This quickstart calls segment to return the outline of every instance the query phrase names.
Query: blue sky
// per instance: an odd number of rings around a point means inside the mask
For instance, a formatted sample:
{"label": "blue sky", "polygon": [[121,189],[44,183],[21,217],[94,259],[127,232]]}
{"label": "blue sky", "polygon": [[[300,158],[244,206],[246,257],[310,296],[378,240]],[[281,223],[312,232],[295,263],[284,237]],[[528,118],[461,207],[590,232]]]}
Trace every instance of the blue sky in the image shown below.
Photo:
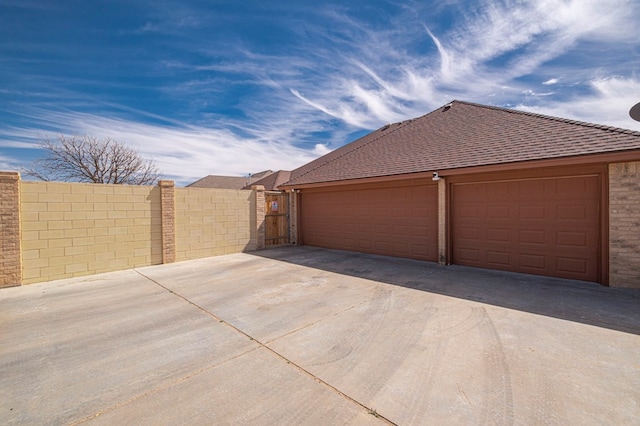
{"label": "blue sky", "polygon": [[37,148],[38,138],[71,135],[110,136],[131,145],[158,163],[165,177],[184,185],[209,174],[242,175],[267,169],[293,169],[384,124],[423,115],[454,99],[506,107],[638,130],[640,125],[627,116],[629,110],[640,98],[640,4],[637,0],[562,0],[316,1],[210,0],[157,1],[143,0],[0,0],[0,170],[18,170],[42,154]]}

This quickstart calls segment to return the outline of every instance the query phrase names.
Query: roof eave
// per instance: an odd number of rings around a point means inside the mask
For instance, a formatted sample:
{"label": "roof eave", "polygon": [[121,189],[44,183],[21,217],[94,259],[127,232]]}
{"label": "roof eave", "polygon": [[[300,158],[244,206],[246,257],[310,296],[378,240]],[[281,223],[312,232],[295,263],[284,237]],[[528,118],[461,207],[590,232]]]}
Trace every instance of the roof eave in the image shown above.
{"label": "roof eave", "polygon": [[453,168],[426,170],[418,172],[390,175],[372,176],[353,179],[329,181],[298,183],[290,181],[277,187],[281,190],[293,190],[298,189],[348,185],[363,183],[370,183],[397,180],[432,177],[433,172],[437,172],[441,177],[490,172],[513,171],[535,168],[554,167],[573,165],[578,165],[612,163],[640,161],[640,149],[604,153],[586,154],[572,156],[530,160],[506,163],[501,163]]}

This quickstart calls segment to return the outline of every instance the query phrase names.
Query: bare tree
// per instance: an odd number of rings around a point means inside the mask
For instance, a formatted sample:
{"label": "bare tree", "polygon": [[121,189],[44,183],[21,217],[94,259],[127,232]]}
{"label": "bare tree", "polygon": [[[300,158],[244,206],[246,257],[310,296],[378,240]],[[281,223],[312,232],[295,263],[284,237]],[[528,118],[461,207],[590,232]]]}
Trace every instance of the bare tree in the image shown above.
{"label": "bare tree", "polygon": [[143,159],[138,152],[122,143],[110,138],[100,140],[94,137],[86,136],[67,136],[61,135],[55,140],[45,139],[40,142],[41,148],[47,152],[44,157],[35,161],[30,168],[22,170],[26,174],[45,181],[58,181],[139,185],[153,185],[159,177],[159,169],[153,161]]}

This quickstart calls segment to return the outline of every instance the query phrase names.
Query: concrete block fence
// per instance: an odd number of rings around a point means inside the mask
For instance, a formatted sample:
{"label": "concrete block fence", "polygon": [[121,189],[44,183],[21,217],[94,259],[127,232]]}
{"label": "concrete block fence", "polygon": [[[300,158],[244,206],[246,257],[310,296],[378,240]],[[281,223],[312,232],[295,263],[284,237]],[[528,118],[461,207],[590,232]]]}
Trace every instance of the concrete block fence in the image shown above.
{"label": "concrete block fence", "polygon": [[160,180],[157,186],[140,186],[21,181],[19,172],[0,172],[0,287],[7,287],[205,257],[255,250],[264,247],[264,188],[259,186],[250,191],[199,188],[176,188],[172,180]]}

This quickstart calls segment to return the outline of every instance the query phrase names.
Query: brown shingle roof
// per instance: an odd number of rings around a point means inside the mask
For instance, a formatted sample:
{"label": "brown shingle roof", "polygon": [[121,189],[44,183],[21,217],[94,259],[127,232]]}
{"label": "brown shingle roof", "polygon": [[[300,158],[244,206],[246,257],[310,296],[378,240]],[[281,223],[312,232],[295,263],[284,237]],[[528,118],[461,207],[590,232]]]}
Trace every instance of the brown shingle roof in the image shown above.
{"label": "brown shingle roof", "polygon": [[538,160],[640,149],[640,132],[519,111],[458,101],[454,102],[418,118],[388,125],[307,164],[293,171],[287,186],[413,173]]}
{"label": "brown shingle roof", "polygon": [[186,187],[207,188],[232,189],[242,189],[251,181],[255,181],[270,175],[274,172],[267,170],[258,173],[252,174],[251,178],[247,177],[226,176],[214,175],[209,175],[190,184]]}
{"label": "brown shingle roof", "polygon": [[222,176],[214,175],[209,175],[203,178],[186,186],[188,187],[205,188],[235,189],[240,189],[247,184],[249,178],[245,177]]}
{"label": "brown shingle roof", "polygon": [[241,189],[250,189],[254,185],[260,185],[264,186],[267,191],[276,191],[278,186],[286,182],[290,179],[291,171],[286,171],[280,170],[280,171],[270,174],[263,178],[253,182],[249,184]]}

